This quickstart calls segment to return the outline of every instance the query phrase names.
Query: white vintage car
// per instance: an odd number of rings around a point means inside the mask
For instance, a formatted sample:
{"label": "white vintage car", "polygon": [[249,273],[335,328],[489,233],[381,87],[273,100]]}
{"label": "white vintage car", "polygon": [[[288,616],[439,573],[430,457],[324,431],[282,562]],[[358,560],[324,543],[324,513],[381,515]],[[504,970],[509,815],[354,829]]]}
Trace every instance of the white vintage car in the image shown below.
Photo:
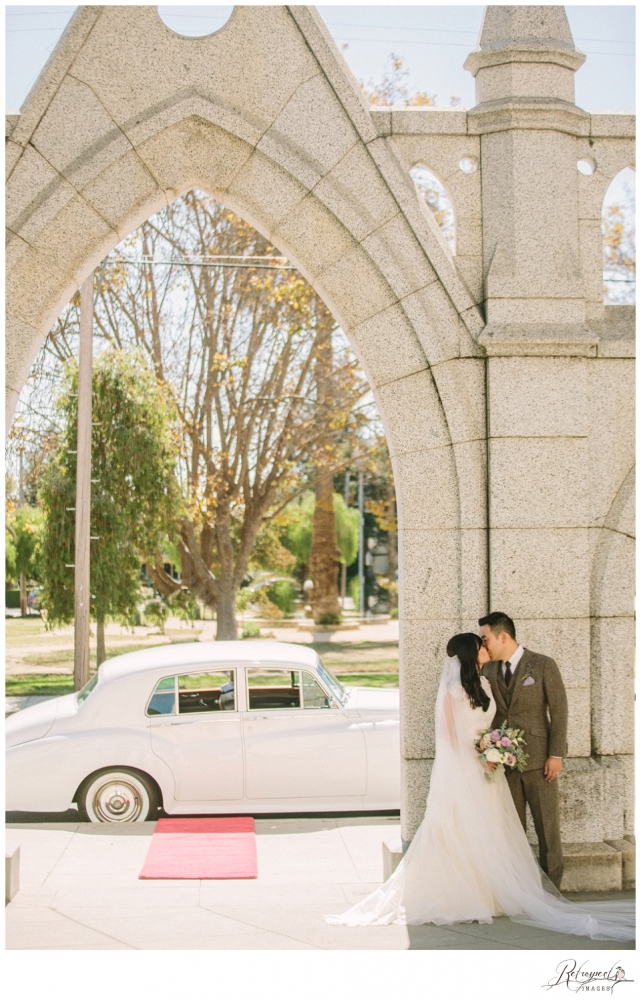
{"label": "white vintage car", "polygon": [[314,650],[302,645],[264,641],[179,644],[140,651],[108,659],[81,692],[53,699],[16,713],[7,719],[7,811],[63,812],[75,801],[81,816],[93,822],[143,821],[154,818],[160,805],[167,814],[272,813],[398,809],[400,796],[399,690],[344,687],[325,669]]}

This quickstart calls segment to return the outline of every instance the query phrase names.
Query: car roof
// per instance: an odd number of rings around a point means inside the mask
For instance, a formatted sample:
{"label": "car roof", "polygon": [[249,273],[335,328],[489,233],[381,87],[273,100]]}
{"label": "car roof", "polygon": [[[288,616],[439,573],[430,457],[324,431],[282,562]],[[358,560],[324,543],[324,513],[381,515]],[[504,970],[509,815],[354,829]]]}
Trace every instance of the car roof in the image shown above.
{"label": "car roof", "polygon": [[273,641],[240,640],[234,641],[178,643],[170,645],[157,646],[111,658],[99,666],[100,681],[108,681],[122,676],[153,669],[172,670],[193,666],[240,662],[254,663],[258,661],[273,664],[295,664],[314,667],[318,659],[315,651],[306,645]]}

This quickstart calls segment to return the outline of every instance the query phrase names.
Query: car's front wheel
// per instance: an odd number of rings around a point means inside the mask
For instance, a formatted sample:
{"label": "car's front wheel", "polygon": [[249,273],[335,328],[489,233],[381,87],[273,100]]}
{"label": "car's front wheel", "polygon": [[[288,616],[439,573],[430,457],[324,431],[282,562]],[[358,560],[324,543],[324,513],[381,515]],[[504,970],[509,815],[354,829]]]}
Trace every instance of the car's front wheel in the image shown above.
{"label": "car's front wheel", "polygon": [[83,820],[98,823],[142,822],[156,818],[159,805],[159,797],[157,789],[152,781],[140,772],[123,768],[104,769],[89,776],[80,786],[77,797],[79,815]]}

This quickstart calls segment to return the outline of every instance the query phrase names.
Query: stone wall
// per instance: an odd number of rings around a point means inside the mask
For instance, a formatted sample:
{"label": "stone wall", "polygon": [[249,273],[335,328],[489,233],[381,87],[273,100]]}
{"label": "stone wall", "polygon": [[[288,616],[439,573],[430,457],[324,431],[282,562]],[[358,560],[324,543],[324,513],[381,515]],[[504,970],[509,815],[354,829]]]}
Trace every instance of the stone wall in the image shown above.
{"label": "stone wall", "polygon": [[[523,643],[558,659],[570,700],[570,755],[562,780],[564,838],[578,859],[577,844],[598,844],[598,864],[619,849],[602,846],[632,833],[633,616],[633,309],[603,306],[600,208],[610,180],[634,158],[634,116],[587,113],[574,105],[574,73],[585,58],[574,45],[563,7],[487,7],[478,46],[465,63],[476,79],[478,101],[473,109],[370,108],[314,7],[237,7],[223,29],[205,38],[182,38],[165,27],[153,6],[80,6],[19,113],[7,116],[7,379],[9,416],[40,344],[66,302],[98,262],[151,213],[197,184],[251,223],[296,264],[339,320],[372,384],[392,455],[399,511],[403,836],[410,840],[423,814],[434,747],[433,706],[446,641],[455,631],[470,629],[490,606],[513,614]],[[408,175],[420,163],[441,179],[455,208],[457,253],[453,255]],[[594,165],[590,177],[576,170],[580,157]]]}

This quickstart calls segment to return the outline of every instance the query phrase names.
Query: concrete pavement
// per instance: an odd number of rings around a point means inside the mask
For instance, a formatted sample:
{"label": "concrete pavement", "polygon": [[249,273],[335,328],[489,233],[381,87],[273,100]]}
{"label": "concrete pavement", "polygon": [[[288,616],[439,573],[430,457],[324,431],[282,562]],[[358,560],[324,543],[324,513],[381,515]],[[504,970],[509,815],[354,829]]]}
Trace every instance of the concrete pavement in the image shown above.
{"label": "concrete pavement", "polygon": [[12,949],[77,950],[222,949],[495,950],[559,949],[620,950],[634,948],[632,943],[599,942],[525,928],[499,917],[492,925],[462,924],[451,928],[398,926],[355,928],[327,926],[322,914],[340,913],[369,893],[382,881],[382,841],[399,837],[399,817],[366,817],[262,819],[256,820],[259,876],[254,880],[138,880],[155,824],[94,825],[75,822],[71,811],[64,822],[24,822],[15,815],[7,830],[7,849],[21,848],[20,891],[6,909],[7,948]]}

